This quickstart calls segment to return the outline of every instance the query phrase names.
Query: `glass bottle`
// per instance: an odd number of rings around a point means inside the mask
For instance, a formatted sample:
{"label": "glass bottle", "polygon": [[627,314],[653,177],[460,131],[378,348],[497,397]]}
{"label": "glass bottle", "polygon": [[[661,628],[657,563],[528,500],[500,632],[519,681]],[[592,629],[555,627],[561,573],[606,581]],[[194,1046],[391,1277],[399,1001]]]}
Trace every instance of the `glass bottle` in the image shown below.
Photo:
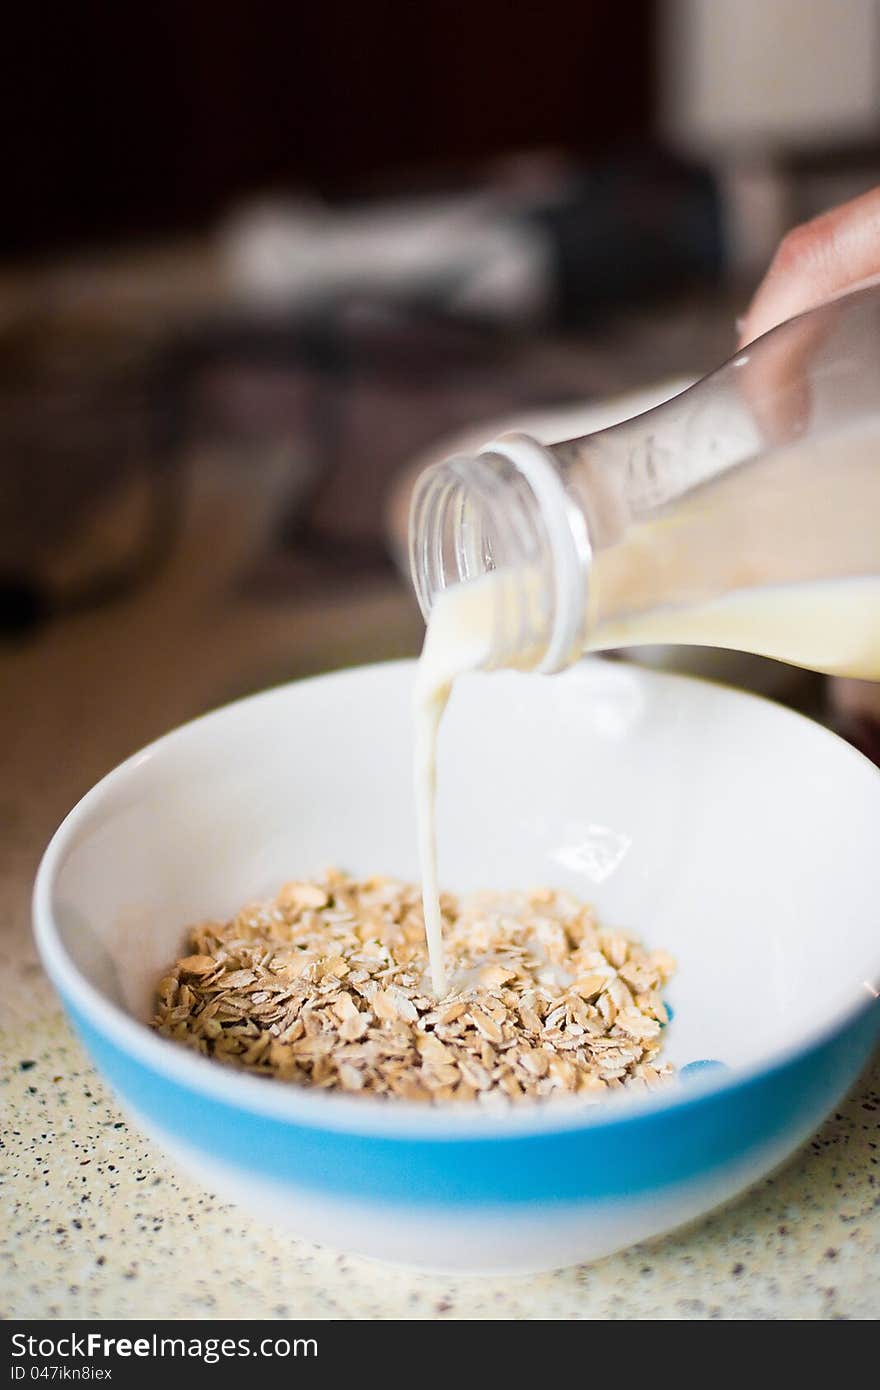
{"label": "glass bottle", "polygon": [[416,482],[409,525],[412,579],[426,620],[440,591],[501,569],[517,580],[485,590],[495,608],[490,666],[525,665],[545,671],[561,670],[585,650],[643,643],[694,643],[769,655],[817,670],[880,679],[880,285],[846,295],[775,328],[671,401],[611,428],[548,446],[521,434],[504,435],[477,452],[431,466]]}

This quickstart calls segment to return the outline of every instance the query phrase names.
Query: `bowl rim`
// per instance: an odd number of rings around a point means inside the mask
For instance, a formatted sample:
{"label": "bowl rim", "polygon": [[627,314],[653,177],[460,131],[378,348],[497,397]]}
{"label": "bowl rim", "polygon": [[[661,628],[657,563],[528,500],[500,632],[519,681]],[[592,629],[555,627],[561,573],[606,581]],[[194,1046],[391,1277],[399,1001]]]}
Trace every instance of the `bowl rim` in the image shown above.
{"label": "bowl rim", "polygon": [[[81,824],[113,788],[134,776],[139,768],[196,729],[221,722],[246,706],[286,699],[298,686],[415,668],[415,660],[404,659],[360,665],[292,681],[233,701],[178,726],[134,753],[100,779],[68,812],[46,847],[37,870],[32,899],[33,932],[42,962],[63,1001],[123,1053],[168,1080],[228,1106],[306,1127],[393,1138],[442,1140],[491,1139],[618,1126],[655,1114],[677,1112],[716,1097],[729,1096],[771,1076],[847,1031],[880,1001],[874,980],[880,980],[880,957],[870,981],[864,980],[865,996],[838,1008],[834,1016],[764,1058],[736,1068],[712,1068],[688,1078],[686,1085],[633,1094],[622,1091],[590,1105],[574,1097],[556,1097],[532,1106],[463,1109],[399,1104],[384,1100],[311,1091],[306,1087],[272,1085],[270,1080],[235,1071],[159,1035],[102,994],[81,972],[64,947],[53,913],[53,892],[71,843]],[[670,682],[707,685],[731,697],[771,707],[781,717],[804,723],[815,737],[833,740],[842,754],[858,760],[880,780],[880,770],[861,753],[823,725],[768,698],[702,677],[663,671],[628,663],[648,685]]]}

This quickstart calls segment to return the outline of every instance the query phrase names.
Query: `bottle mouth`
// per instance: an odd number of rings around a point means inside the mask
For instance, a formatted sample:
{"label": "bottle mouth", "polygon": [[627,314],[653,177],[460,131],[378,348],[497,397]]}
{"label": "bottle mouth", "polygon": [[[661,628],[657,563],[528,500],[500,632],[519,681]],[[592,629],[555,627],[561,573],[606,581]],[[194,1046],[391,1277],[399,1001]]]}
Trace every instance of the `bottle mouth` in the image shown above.
{"label": "bottle mouth", "polygon": [[524,434],[506,434],[474,454],[455,456],[429,468],[418,478],[411,503],[409,539],[411,576],[425,622],[439,594],[454,584],[474,580],[500,569],[520,577],[523,597],[515,623],[510,613],[497,615],[494,665],[520,665],[528,651],[530,668],[551,672],[568,665],[583,649],[591,548],[582,512],[569,496],[551,450]]}

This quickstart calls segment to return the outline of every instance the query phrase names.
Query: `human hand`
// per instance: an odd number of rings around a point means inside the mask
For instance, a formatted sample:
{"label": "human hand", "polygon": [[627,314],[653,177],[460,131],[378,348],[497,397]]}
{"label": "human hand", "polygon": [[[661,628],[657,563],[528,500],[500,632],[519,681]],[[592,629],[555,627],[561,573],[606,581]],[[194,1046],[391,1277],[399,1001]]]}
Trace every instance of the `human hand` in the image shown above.
{"label": "human hand", "polygon": [[876,188],[793,229],[784,237],[740,325],[739,342],[742,347],[780,323],[880,276],[880,188]]}
{"label": "human hand", "polygon": [[[783,240],[740,326],[740,348],[784,321],[880,277],[880,187],[793,229]],[[808,320],[778,335],[778,348],[761,354],[761,377],[752,401],[753,411],[767,437],[781,439],[791,436],[806,419],[809,411],[808,364],[821,339],[821,331]],[[839,729],[880,765],[880,685],[840,678],[831,681],[832,710]]]}
{"label": "human hand", "polygon": [[817,316],[800,317],[809,311],[880,278],[880,187],[791,230],[781,244],[739,327],[740,351],[774,328],[778,330],[763,344],[755,362],[745,361],[741,388],[763,438],[769,444],[784,444],[798,437],[808,426],[811,408],[810,374],[813,362],[836,318],[832,308]]}

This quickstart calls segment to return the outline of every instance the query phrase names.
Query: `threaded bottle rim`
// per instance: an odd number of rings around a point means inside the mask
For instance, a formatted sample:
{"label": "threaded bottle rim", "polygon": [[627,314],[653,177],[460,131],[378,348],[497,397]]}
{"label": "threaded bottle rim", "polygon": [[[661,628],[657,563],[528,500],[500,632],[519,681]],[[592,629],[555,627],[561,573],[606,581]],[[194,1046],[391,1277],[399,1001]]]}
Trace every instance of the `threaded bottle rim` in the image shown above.
{"label": "threaded bottle rim", "polygon": [[[547,596],[541,633],[521,631],[519,640],[542,652],[535,669],[548,672],[566,667],[584,649],[591,548],[583,511],[569,495],[552,450],[525,434],[507,434],[486,445],[475,455],[453,457],[426,470],[417,481],[411,504],[409,541],[411,574],[418,600],[426,622],[437,595],[451,585],[477,578],[497,568],[538,569]],[[499,650],[497,664],[515,664],[515,650]],[[511,644],[509,624],[505,632],[505,647]],[[523,613],[521,626],[524,630],[528,620]]]}

